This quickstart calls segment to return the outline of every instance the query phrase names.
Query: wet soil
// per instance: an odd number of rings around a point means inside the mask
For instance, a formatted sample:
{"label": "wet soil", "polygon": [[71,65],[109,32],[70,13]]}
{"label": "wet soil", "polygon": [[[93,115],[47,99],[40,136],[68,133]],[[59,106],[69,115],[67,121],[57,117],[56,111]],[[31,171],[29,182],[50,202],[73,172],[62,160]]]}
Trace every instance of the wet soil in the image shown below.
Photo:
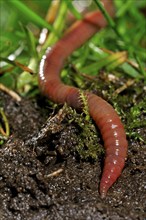
{"label": "wet soil", "polygon": [[[125,167],[121,176],[109,191],[106,199],[101,199],[98,191],[103,165],[103,154],[96,162],[90,161],[85,161],[78,159],[75,149],[77,142],[76,138],[79,131],[74,123],[69,124],[63,120],[57,121],[59,116],[57,112],[53,113],[53,110],[47,106],[44,98],[38,98],[34,100],[23,99],[19,103],[3,92],[0,92],[0,96],[1,104],[6,114],[10,124],[11,135],[8,139],[0,148],[0,219],[3,220],[92,220],[142,220],[146,219],[146,194],[145,190],[146,184],[145,172],[146,146],[143,141],[131,139],[129,143],[128,157]],[[47,135],[39,140],[36,139],[36,134],[38,134],[42,126],[46,121],[49,116],[55,117],[53,129],[48,131]],[[146,133],[144,128],[138,128],[139,133]]]}

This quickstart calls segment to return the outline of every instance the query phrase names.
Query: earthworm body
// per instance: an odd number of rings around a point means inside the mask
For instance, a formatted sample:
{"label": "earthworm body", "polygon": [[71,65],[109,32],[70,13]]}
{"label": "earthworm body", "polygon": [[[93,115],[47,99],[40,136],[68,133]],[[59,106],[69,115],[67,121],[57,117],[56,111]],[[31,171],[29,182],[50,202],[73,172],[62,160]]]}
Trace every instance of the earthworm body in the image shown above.
{"label": "earthworm body", "polygon": [[[72,52],[78,48],[84,43],[98,31],[102,28],[106,26],[107,23],[102,13],[98,10],[86,14],[83,19],[74,23],[60,40],[43,56],[40,64],[39,77],[39,85],[41,92],[51,100],[57,103],[66,103],[76,109],[81,109],[82,105],[80,101],[80,93],[79,89],[71,86],[66,85],[62,83],[60,77],[60,73],[64,65],[66,59]],[[127,151],[128,145],[124,128],[119,117],[116,112],[111,105],[104,100],[100,97],[90,92],[85,91],[84,94],[86,95],[88,102],[89,112],[91,116],[95,122],[101,133],[104,143],[106,154],[104,164],[103,172],[100,184],[100,194],[103,199],[106,195],[108,190],[113,184],[120,175],[122,171],[125,164],[125,160],[127,156]],[[103,2],[106,9],[111,16],[114,16],[114,8],[111,0],[104,0]]]}

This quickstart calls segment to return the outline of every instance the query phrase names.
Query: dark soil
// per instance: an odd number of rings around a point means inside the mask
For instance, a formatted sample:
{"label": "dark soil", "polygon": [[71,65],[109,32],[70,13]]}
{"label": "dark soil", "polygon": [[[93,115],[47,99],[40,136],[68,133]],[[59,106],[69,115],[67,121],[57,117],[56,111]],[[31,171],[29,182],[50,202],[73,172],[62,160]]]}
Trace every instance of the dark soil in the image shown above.
{"label": "dark soil", "polygon": [[[3,220],[104,220],[142,220],[146,219],[146,172],[145,174],[146,167],[144,163],[146,158],[146,146],[143,141],[137,140],[133,138],[129,139],[129,146],[127,162],[122,174],[118,180],[109,191],[107,196],[104,200],[100,198],[98,190],[103,166],[103,156],[100,156],[97,162],[80,160],[75,151],[75,148],[77,143],[76,138],[79,131],[74,123],[69,124],[63,120],[57,121],[59,116],[56,110],[55,114],[54,127],[48,131],[47,135],[39,139],[35,138],[48,117],[52,114],[53,110],[45,107],[46,104],[45,99],[39,98],[38,101],[24,99],[18,103],[10,97],[4,93],[0,92],[0,102],[4,109],[10,123],[11,135],[7,141],[0,147],[0,219]],[[137,128],[137,131],[145,137],[146,128]]]}

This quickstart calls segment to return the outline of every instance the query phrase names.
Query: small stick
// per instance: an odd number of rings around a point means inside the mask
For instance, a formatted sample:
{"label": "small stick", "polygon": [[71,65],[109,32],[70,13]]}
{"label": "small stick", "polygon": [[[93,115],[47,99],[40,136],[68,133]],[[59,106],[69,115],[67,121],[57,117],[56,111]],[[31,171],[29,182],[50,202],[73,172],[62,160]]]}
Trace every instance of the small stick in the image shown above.
{"label": "small stick", "polygon": [[127,81],[124,85],[120,87],[116,90],[115,91],[113,94],[114,95],[118,94],[125,90],[126,89],[130,86],[134,84],[135,80],[133,79],[131,79]]}
{"label": "small stick", "polygon": [[0,132],[3,136],[8,137],[10,133],[10,130],[8,121],[6,116],[2,108],[0,108],[0,114],[2,117],[5,127],[5,131],[6,130],[5,132],[2,127],[1,126],[0,124]]}
{"label": "small stick", "polygon": [[61,168],[59,169],[58,170],[53,172],[49,174],[44,176],[46,178],[54,177],[58,175],[63,172],[64,169]]}
{"label": "small stick", "polygon": [[17,93],[3,85],[3,84],[0,83],[0,90],[4,91],[5,92],[9,95],[14,99],[19,102],[21,101],[21,98]]}

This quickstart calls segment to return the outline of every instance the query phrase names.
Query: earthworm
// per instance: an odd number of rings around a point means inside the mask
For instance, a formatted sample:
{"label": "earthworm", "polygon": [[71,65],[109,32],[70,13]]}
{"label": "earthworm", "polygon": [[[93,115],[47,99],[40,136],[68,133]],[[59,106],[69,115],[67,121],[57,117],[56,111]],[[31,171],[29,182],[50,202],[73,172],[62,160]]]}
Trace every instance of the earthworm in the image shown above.
{"label": "earthworm", "polygon": [[[82,109],[82,104],[80,98],[80,90],[72,86],[66,85],[61,82],[60,73],[63,67],[67,57],[84,43],[98,31],[102,28],[106,26],[107,22],[102,13],[98,10],[90,12],[85,15],[83,19],[75,22],[58,42],[50,49],[46,53],[42,58],[40,65],[39,74],[39,85],[41,92],[51,100],[57,103],[66,103],[76,109]],[[104,142],[105,152],[106,152],[102,177],[100,183],[100,187],[99,191],[102,198],[106,196],[108,190],[113,184],[120,175],[123,169],[127,155],[127,151],[128,145],[123,125],[119,117],[116,112],[111,105],[104,100],[100,97],[90,92],[86,91],[83,93],[86,95],[90,114],[100,131]],[[113,16],[115,14],[113,5],[111,0],[104,0],[104,6],[110,15]]]}

